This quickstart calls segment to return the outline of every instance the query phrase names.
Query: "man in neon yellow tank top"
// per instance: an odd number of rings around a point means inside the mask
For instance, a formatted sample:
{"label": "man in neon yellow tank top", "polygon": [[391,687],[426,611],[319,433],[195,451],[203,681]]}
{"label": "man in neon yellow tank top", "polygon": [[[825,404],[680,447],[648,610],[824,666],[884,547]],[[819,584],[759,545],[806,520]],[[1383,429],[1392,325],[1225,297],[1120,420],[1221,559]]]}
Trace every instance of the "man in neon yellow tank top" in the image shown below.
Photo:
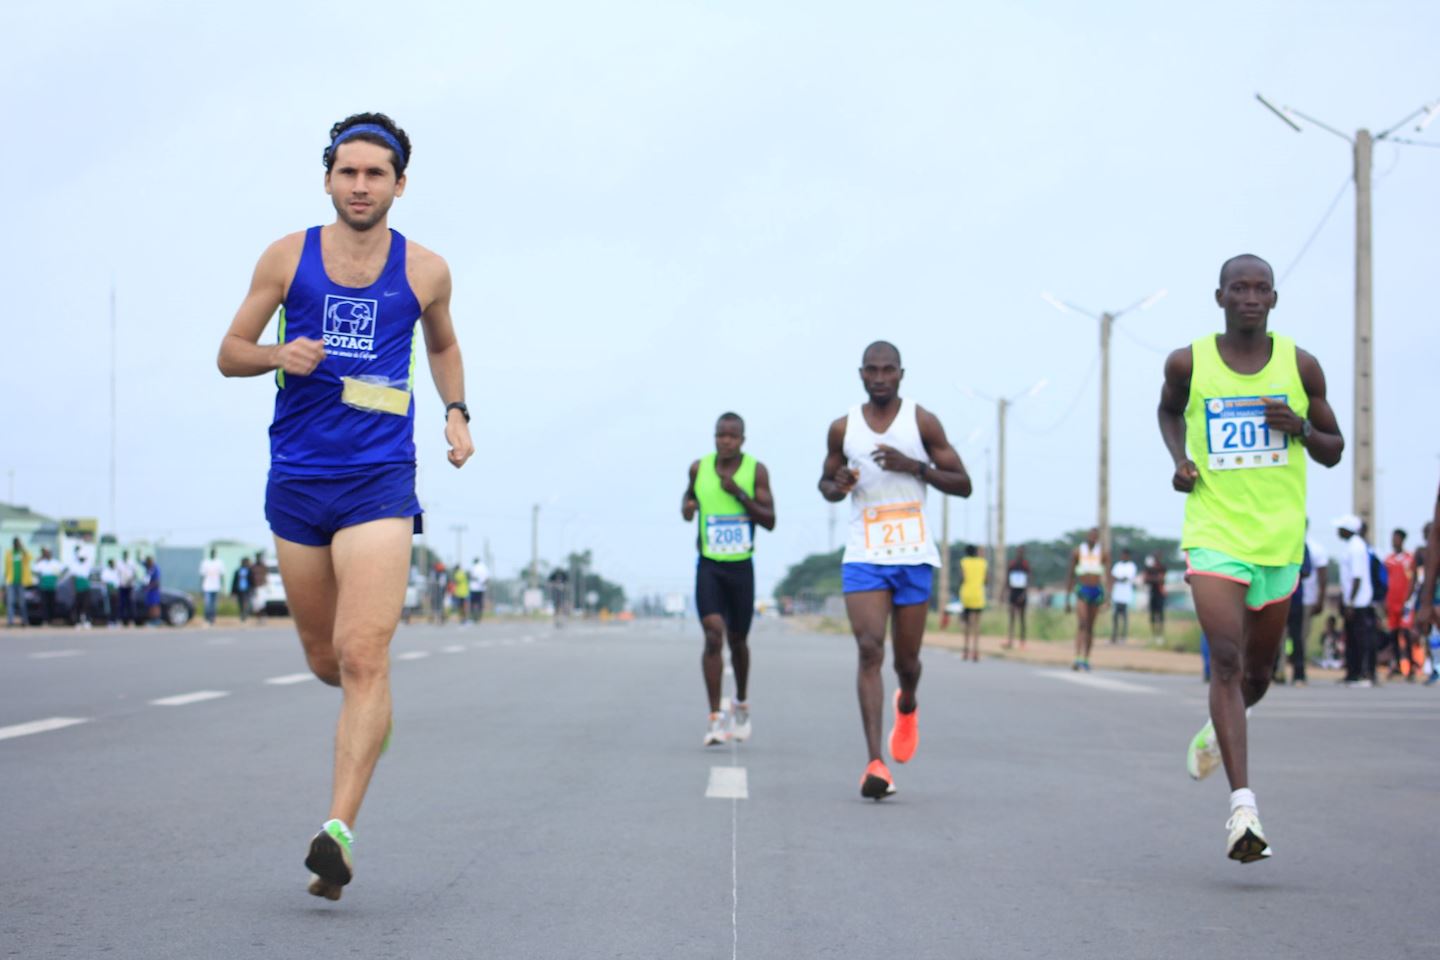
{"label": "man in neon yellow tank top", "polygon": [[1192,778],[1202,779],[1223,763],[1231,786],[1231,816],[1227,824],[1229,858],[1245,863],[1259,861],[1272,853],[1261,827],[1254,794],[1248,787],[1247,708],[1259,701],[1267,690],[1304,554],[1307,456],[1328,467],[1338,463],[1345,445],[1326,395],[1325,377],[1319,363],[1290,339],[1267,331],[1268,314],[1278,301],[1270,265],[1254,255],[1240,255],[1223,264],[1215,300],[1225,313],[1225,332],[1201,338],[1168,356],[1158,416],[1162,436],[1175,464],[1173,487],[1187,495],[1183,541],[1196,611],[1211,648],[1210,720],[1191,741],[1186,764]]}
{"label": "man in neon yellow tank top", "polygon": [[[697,542],[698,554],[695,595],[704,637],[702,668],[710,710],[704,746],[720,745],[732,738],[743,742],[751,733],[748,698],[749,652],[747,639],[754,608],[753,542],[755,524],[773,532],[776,517],[767,468],[740,449],[745,441],[743,420],[735,413],[724,413],[715,425],[715,452],[691,463],[688,484],[682,503],[682,516],[687,523],[699,516]],[[736,689],[733,715],[727,717],[721,708],[723,645],[728,638]]]}

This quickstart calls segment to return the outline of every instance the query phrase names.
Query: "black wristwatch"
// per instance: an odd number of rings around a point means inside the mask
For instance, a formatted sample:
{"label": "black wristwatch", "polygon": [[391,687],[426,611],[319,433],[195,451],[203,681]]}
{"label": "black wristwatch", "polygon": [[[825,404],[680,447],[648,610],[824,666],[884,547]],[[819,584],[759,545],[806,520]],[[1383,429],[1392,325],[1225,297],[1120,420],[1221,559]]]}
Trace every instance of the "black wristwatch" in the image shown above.
{"label": "black wristwatch", "polygon": [[464,418],[467,424],[469,423],[471,418],[465,401],[456,401],[448,404],[445,409],[446,417],[448,421],[448,415],[451,410],[459,410]]}
{"label": "black wristwatch", "polygon": [[917,478],[923,482],[926,480],[926,474],[929,466],[924,462],[919,462],[918,465]]}
{"label": "black wristwatch", "polygon": [[1298,436],[1302,441],[1307,441],[1311,436],[1313,432],[1313,427],[1310,420],[1307,418],[1302,421],[1301,429]]}

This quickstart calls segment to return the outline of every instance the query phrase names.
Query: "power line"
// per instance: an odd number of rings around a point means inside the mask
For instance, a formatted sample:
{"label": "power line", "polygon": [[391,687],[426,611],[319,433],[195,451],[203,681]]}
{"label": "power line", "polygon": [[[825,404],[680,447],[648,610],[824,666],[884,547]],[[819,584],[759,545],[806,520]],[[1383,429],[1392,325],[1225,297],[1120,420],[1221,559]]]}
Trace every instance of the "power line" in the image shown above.
{"label": "power line", "polygon": [[1282,273],[1276,284],[1278,288],[1288,277],[1299,264],[1321,232],[1345,195],[1351,183],[1352,177],[1347,175],[1325,212],[1321,219],[1290,264]]}
{"label": "power line", "polygon": [[1093,358],[1084,378],[1071,401],[1066,406],[1066,411],[1059,420],[1048,426],[1040,429],[1036,429],[1020,425],[1023,432],[1033,436],[1046,436],[1056,431],[1067,422],[1077,409],[1080,398],[1086,391],[1097,370],[1100,358],[1099,350]]}

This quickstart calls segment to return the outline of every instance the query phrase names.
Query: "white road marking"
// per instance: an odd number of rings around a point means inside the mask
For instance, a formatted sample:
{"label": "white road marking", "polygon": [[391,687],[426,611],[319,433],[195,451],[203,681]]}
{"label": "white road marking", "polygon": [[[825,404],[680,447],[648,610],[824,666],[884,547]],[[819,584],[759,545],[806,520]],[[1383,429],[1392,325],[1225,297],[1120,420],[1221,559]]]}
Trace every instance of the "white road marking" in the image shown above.
{"label": "white road marking", "polygon": [[1160,692],[1155,688],[1112,678],[1082,673],[1053,670],[1041,671],[1041,675],[1060,680],[1094,688],[1117,692],[1144,694],[1155,694]]}
{"label": "white road marking", "polygon": [[88,718],[54,717],[46,719],[13,725],[0,728],[0,740],[13,738],[55,730],[88,722]]}
{"label": "white road marking", "polygon": [[263,682],[267,684],[281,686],[295,684],[308,681],[314,679],[313,673],[295,673],[268,678]]}
{"label": "white road marking", "polygon": [[457,644],[442,647],[442,652],[452,654],[465,652],[467,648],[463,645]]}
{"label": "white road marking", "polygon": [[182,706],[226,697],[230,695],[228,691],[203,690],[191,693],[162,698],[149,701],[150,705],[159,706]]}
{"label": "white road marking", "polygon": [[74,649],[62,649],[64,650],[42,651],[30,653],[29,657],[33,659],[46,659],[72,657],[83,655],[85,651]]}
{"label": "white road marking", "polygon": [[412,661],[430,657],[430,653],[426,651],[407,651],[397,655],[395,659],[403,661]]}
{"label": "white road marking", "polygon": [[711,766],[705,797],[713,799],[748,799],[748,778],[746,768],[737,766],[723,767]]}

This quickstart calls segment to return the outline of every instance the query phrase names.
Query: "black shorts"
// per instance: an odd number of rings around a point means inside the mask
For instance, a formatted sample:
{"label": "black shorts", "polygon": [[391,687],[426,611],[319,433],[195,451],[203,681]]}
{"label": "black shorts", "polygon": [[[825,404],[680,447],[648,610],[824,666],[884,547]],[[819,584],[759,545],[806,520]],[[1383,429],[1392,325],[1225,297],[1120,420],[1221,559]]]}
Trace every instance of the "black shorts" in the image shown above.
{"label": "black shorts", "polygon": [[697,564],[695,595],[698,613],[701,618],[718,614],[722,617],[729,632],[742,635],[748,634],[753,616],[754,602],[754,572],[751,560],[722,562],[700,557]]}
{"label": "black shorts", "polygon": [[1009,588],[1009,606],[1017,608],[1025,608],[1028,601],[1028,592],[1027,588]]}
{"label": "black shorts", "polygon": [[1163,620],[1164,614],[1165,595],[1158,590],[1151,588],[1149,592],[1149,611],[1151,619],[1157,621]]}

